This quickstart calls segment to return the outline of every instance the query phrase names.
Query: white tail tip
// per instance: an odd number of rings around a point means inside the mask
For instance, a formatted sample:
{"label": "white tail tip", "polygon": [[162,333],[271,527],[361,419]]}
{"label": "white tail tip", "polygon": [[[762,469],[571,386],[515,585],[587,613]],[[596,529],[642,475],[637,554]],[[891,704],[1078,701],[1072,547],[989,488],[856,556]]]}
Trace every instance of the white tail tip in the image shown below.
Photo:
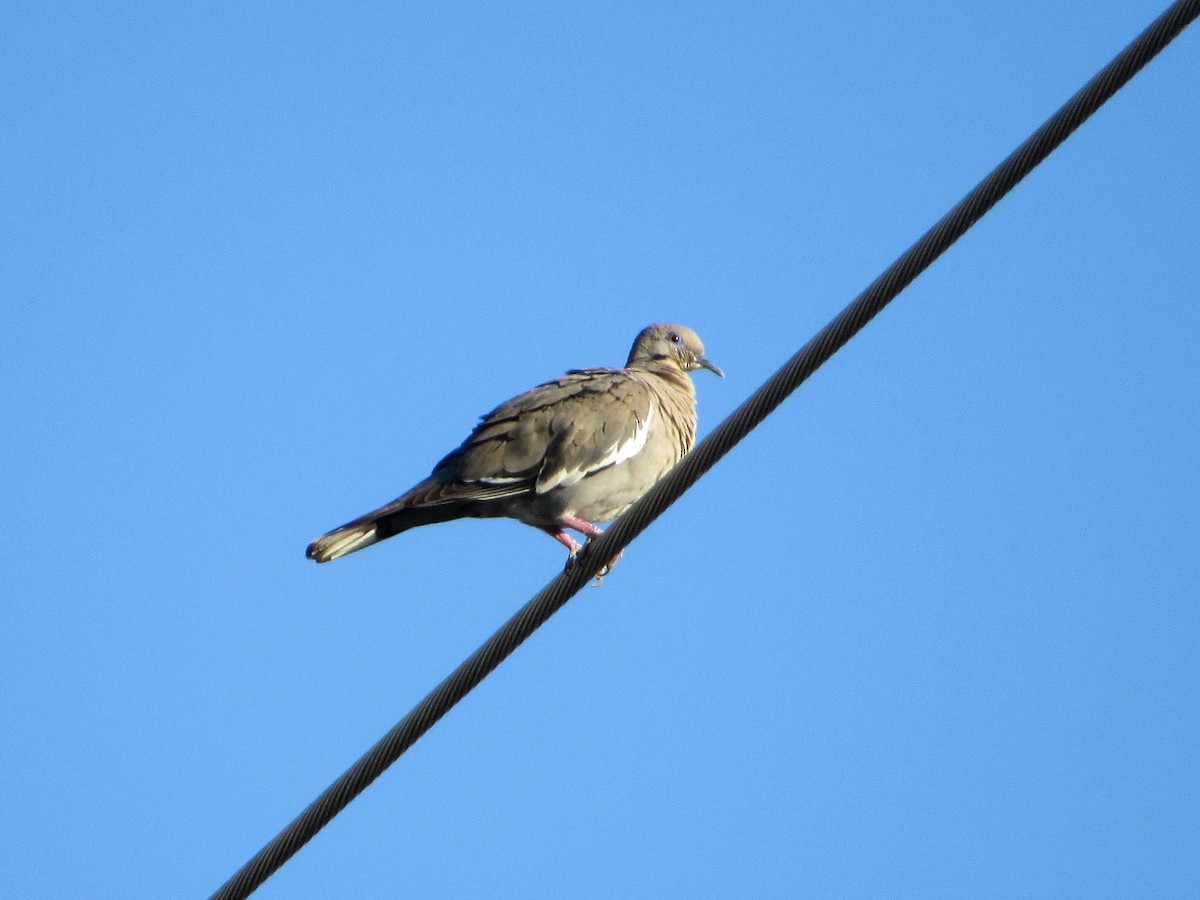
{"label": "white tail tip", "polygon": [[375,525],[362,525],[338,529],[319,538],[309,545],[306,552],[307,557],[319,563],[329,562],[369,546],[377,541]]}

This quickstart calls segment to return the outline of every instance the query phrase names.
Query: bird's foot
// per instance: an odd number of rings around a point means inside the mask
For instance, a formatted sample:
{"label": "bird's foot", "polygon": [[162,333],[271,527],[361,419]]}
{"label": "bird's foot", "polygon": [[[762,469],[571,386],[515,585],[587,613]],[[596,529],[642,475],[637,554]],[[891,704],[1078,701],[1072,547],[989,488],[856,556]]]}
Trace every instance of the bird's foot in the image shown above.
{"label": "bird's foot", "polygon": [[[602,585],[604,577],[608,575],[622,557],[624,552],[618,554],[596,572],[593,586],[598,587]],[[570,572],[578,563],[581,551],[586,548],[577,545],[570,553],[564,568],[564,572]],[[588,544],[592,543],[589,538]]]}
{"label": "bird's foot", "polygon": [[552,530],[548,532],[557,540],[568,548],[569,554],[564,568],[564,572],[569,572],[575,565],[582,546],[567,534],[565,530],[560,529],[556,531]]}
{"label": "bird's foot", "polygon": [[[556,530],[548,530],[553,537],[568,548],[569,555],[563,572],[569,572],[575,566],[580,553],[586,547],[591,545],[592,541],[604,532],[596,526],[584,520],[565,515],[561,521],[562,527]],[[618,554],[602,567],[596,574],[595,586],[601,586],[604,577],[612,570],[624,552]],[[568,534],[564,528],[570,528],[587,536],[587,542],[583,547]]]}
{"label": "bird's foot", "polygon": [[[595,576],[595,581],[593,586],[598,587],[602,585],[604,579],[612,570],[623,556],[623,551],[621,551],[598,570]],[[591,539],[589,538],[588,544],[590,545]]]}

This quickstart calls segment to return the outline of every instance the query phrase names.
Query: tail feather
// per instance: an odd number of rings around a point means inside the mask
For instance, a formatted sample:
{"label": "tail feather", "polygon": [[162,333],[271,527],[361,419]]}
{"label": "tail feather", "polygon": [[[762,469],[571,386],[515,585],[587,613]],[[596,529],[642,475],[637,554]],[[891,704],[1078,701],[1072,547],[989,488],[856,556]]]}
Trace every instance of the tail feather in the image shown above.
{"label": "tail feather", "polygon": [[380,540],[376,523],[361,524],[344,526],[318,538],[309,545],[305,555],[319,563],[329,562],[371,545]]}
{"label": "tail feather", "polygon": [[328,562],[352,553],[412,528],[458,518],[464,514],[459,503],[443,503],[430,506],[413,506],[413,491],[387,505],[349,522],[313,541],[306,550],[306,556],[319,563]]}
{"label": "tail feather", "polygon": [[444,522],[463,517],[489,517],[503,514],[503,510],[493,502],[529,490],[530,486],[527,482],[497,485],[470,483],[444,483],[431,478],[390,503],[345,524],[313,541],[306,550],[306,556],[320,563],[332,561],[415,527]]}

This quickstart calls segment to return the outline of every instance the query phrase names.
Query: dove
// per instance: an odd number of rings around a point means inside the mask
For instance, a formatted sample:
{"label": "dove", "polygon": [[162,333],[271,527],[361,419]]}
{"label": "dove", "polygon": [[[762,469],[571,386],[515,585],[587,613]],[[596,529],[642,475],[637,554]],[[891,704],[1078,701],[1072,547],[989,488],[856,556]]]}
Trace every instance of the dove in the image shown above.
{"label": "dove", "polygon": [[678,324],[652,324],[638,333],[624,367],[575,369],[502,403],[484,416],[461,445],[434,466],[431,475],[394,500],[319,537],[308,546],[306,556],[320,563],[334,560],[416,527],[463,518],[510,517],[548,533],[568,549],[568,569],[582,548],[570,531],[591,539],[602,533],[596,524],[610,522],[626,510],[689,452],[695,443],[697,426],[696,395],[691,373],[703,368],[723,377],[723,372],[706,358],[704,345],[694,330]]}

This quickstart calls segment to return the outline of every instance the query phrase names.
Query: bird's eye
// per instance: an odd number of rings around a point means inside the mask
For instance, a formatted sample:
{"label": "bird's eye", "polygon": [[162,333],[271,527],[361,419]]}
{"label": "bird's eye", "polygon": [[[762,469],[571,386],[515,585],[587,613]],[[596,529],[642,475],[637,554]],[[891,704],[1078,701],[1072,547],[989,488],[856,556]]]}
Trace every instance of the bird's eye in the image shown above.
{"label": "bird's eye", "polygon": [[682,340],[681,336],[675,332],[670,332],[667,336],[669,341],[675,344],[680,344]]}

